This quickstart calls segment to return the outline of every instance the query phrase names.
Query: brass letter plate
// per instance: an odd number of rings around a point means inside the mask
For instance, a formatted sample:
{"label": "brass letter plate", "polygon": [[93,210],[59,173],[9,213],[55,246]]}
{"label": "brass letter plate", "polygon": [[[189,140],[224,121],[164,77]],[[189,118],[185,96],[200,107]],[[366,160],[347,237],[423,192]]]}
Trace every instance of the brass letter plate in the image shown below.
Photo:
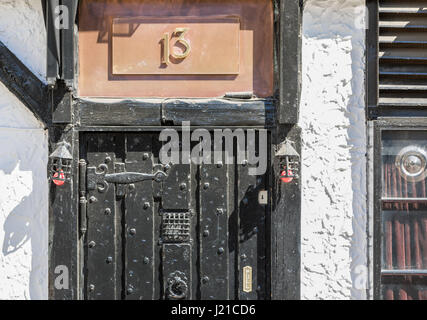
{"label": "brass letter plate", "polygon": [[248,293],[252,292],[252,267],[248,266],[245,266],[243,269],[243,291]]}
{"label": "brass letter plate", "polygon": [[236,16],[214,16],[210,17],[147,17],[117,18],[112,20],[112,74],[117,75],[238,75],[240,58],[240,18]]}

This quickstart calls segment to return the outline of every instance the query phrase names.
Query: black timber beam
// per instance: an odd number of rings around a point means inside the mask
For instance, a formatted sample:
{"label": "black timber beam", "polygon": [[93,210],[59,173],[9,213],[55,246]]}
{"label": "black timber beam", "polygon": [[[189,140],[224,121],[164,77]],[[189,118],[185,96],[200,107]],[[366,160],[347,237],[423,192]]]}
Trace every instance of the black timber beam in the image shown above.
{"label": "black timber beam", "polygon": [[47,82],[50,87],[54,87],[56,83],[57,79],[59,79],[60,75],[61,50],[60,45],[60,30],[55,27],[55,21],[56,17],[55,12],[55,8],[58,8],[60,4],[59,0],[41,0],[43,6],[45,18],[45,25],[47,36],[47,65],[46,74]]}
{"label": "black timber beam", "polygon": [[[368,20],[369,25],[366,31],[366,71],[365,69],[366,79],[365,83],[366,89],[367,117],[369,119],[374,119],[380,114],[382,114],[382,110],[378,110],[378,103],[379,95],[378,88],[379,76],[378,53],[379,48],[378,43],[379,30],[378,25],[378,0],[367,0]],[[392,110],[393,112],[393,108],[388,108]]]}
{"label": "black timber beam", "polygon": [[153,126],[157,126],[161,125],[161,102],[155,102],[143,101],[136,99],[75,99],[76,112],[78,113],[79,125],[84,126]]}
{"label": "black timber beam", "polygon": [[45,18],[45,25],[47,33],[47,81],[50,87],[55,88],[57,80],[62,79],[69,88],[74,87],[75,77],[77,51],[76,38],[76,30],[75,25],[78,7],[78,0],[42,0]]}
{"label": "black timber beam", "polygon": [[179,125],[184,121],[190,121],[192,126],[255,126],[270,127],[274,125],[274,100],[238,100],[216,99],[168,99],[165,101],[153,99],[98,99],[80,98],[75,100],[75,103],[80,121],[79,125],[84,126],[146,126]]}
{"label": "black timber beam", "polygon": [[47,105],[47,86],[34,75],[9,49],[0,41],[0,80],[27,108],[47,127],[50,122],[50,111]]}
{"label": "black timber beam", "polygon": [[197,99],[172,99],[162,104],[162,119],[164,123],[174,125],[179,125],[184,121],[190,121],[191,125],[196,126],[274,126],[274,105],[273,101],[267,100],[238,100],[216,99],[201,101]]}
{"label": "black timber beam", "polygon": [[78,0],[42,0],[45,16],[45,23],[47,34],[47,82],[50,89],[50,95],[49,102],[53,103],[50,107],[52,114],[52,123],[57,124],[66,124],[72,122],[72,92],[75,87],[75,74],[77,58],[76,32],[77,30],[75,25],[78,6]]}
{"label": "black timber beam", "polygon": [[276,3],[276,41],[275,46],[278,53],[278,79],[279,101],[277,116],[279,124],[294,124],[298,123],[301,86],[301,36],[302,14],[303,0],[278,0]]}
{"label": "black timber beam", "polygon": [[77,146],[79,145],[79,133],[70,126],[58,125],[52,125],[49,129],[49,153],[53,152],[58,143],[64,141],[70,144],[73,158],[71,180],[62,186],[56,186],[49,176],[49,276],[49,282],[48,286],[49,294],[49,299],[58,300],[79,300],[79,283],[80,279],[79,266],[79,250],[80,242],[78,228],[78,203],[79,199],[78,194],[78,171],[79,151]]}
{"label": "black timber beam", "polygon": [[278,130],[276,140],[274,144],[277,148],[279,144],[287,139],[292,142],[295,149],[300,156],[299,173],[290,183],[283,183],[279,177],[283,168],[279,158],[275,157],[274,147],[272,152],[273,162],[273,186],[274,184],[273,203],[271,221],[271,296],[272,300],[299,300],[301,283],[300,279],[301,267],[301,165],[301,129],[295,125],[293,126],[284,126]]}
{"label": "black timber beam", "polygon": [[61,29],[61,55],[62,59],[61,68],[61,77],[64,81],[67,87],[71,88],[74,86],[75,76],[75,66],[77,54],[76,49],[77,49],[75,33],[75,24],[77,12],[78,4],[78,0],[61,0],[62,5],[68,8],[69,20],[69,24],[66,28]]}

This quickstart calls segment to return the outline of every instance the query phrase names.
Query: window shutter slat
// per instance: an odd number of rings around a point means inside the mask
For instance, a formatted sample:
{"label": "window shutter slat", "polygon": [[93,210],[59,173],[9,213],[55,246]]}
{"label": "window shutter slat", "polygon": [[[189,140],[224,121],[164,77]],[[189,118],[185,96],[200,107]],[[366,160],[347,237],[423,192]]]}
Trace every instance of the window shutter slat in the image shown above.
{"label": "window shutter slat", "polygon": [[415,0],[380,0],[378,9],[379,15],[379,21],[378,25],[379,31],[378,46],[379,50],[378,54],[379,64],[379,98],[378,105],[385,107],[427,107],[427,1]]}

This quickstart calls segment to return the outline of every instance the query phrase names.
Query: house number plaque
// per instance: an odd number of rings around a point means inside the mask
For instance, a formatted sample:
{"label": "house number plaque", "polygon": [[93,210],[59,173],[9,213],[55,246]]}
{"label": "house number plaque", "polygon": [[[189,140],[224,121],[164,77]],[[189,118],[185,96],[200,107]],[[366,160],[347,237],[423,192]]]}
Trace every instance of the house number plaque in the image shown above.
{"label": "house number plaque", "polygon": [[211,17],[147,17],[117,18],[112,20],[112,75],[239,75],[240,49],[240,18],[236,16],[213,16]]}
{"label": "house number plaque", "polygon": [[179,39],[178,37],[177,43],[181,44],[185,49],[182,53],[178,53],[174,52],[170,53],[170,42],[169,33],[165,33],[163,37],[162,62],[163,64],[168,65],[170,64],[170,56],[171,56],[175,59],[182,59],[186,58],[189,54],[191,50],[191,46],[189,42],[184,38],[185,33],[188,31],[188,28],[176,28],[174,32],[174,34],[179,34]]}
{"label": "house number plaque", "polygon": [[267,0],[94,0],[79,0],[78,32],[79,80],[78,93],[79,97],[126,98],[204,98],[221,97],[230,92],[251,92],[259,98],[271,97],[274,93],[274,1]]}

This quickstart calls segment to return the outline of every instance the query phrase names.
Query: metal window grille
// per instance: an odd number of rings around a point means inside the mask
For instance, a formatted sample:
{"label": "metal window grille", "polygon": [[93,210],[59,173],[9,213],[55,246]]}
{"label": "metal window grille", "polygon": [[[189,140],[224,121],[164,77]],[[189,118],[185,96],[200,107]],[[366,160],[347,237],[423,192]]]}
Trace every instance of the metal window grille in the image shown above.
{"label": "metal window grille", "polygon": [[190,237],[190,213],[163,213],[162,218],[162,238],[164,242],[184,242],[189,241]]}

